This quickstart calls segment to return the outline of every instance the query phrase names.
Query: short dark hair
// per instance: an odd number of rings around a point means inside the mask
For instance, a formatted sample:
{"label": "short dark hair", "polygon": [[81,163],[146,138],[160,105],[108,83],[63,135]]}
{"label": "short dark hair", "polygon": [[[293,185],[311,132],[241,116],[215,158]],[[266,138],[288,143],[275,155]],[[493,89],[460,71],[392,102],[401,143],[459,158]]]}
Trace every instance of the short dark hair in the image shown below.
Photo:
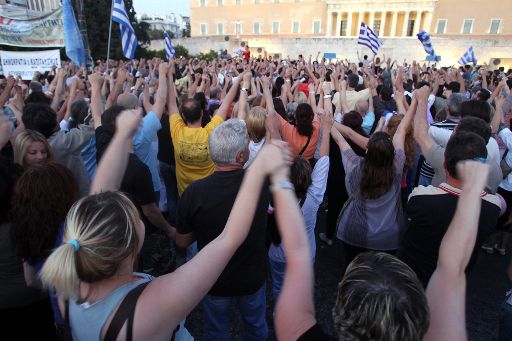
{"label": "short dark hair", "polygon": [[102,114],[101,119],[101,123],[104,130],[113,136],[115,132],[116,128],[116,119],[119,114],[126,109],[122,106],[118,105],[114,105],[108,109]]}
{"label": "short dark hair", "polygon": [[51,103],[51,99],[42,92],[32,92],[25,100],[25,104],[32,103],[36,103],[50,105]]}
{"label": "short dark hair", "polygon": [[300,156],[296,156],[291,166],[290,173],[290,178],[294,186],[296,195],[300,199],[305,197],[308,189],[311,184],[312,180],[312,170],[311,165],[309,161]]}
{"label": "short dark hair", "polygon": [[201,119],[202,112],[201,103],[198,101],[194,99],[188,99],[183,102],[183,103],[180,110],[182,114],[184,120],[188,123],[192,123],[196,122]]}
{"label": "short dark hair", "polygon": [[26,129],[34,130],[39,132],[48,138],[55,132],[58,126],[57,119],[57,115],[55,111],[48,105],[40,103],[30,103],[24,106],[22,116],[22,120],[24,124]]}
{"label": "short dark hair", "polygon": [[383,86],[381,89],[380,93],[381,99],[385,101],[389,101],[392,99],[393,91],[390,87],[386,86]]}
{"label": "short dark hair", "polygon": [[461,86],[459,82],[453,81],[444,86],[446,89],[450,90],[454,93],[456,93],[460,92],[460,90]]}
{"label": "short dark hair", "polygon": [[491,94],[489,91],[490,90],[484,89],[482,88],[477,91],[477,97],[480,101],[484,101],[485,102],[490,98]]}
{"label": "short dark hair", "polygon": [[487,102],[479,100],[470,100],[462,103],[461,108],[461,117],[463,118],[469,116],[477,117],[483,119],[485,122],[490,123],[490,114],[491,110],[490,106]]}
{"label": "short dark hair", "polygon": [[359,82],[359,76],[356,74],[353,73],[348,75],[348,85],[352,88],[356,88]]}
{"label": "short dark hair", "polygon": [[461,161],[468,160],[472,160],[476,158],[487,158],[487,151],[486,144],[483,138],[475,133],[466,131],[461,132],[457,131],[449,140],[444,154],[446,171],[452,178],[458,179],[456,169],[456,165]]}
{"label": "short dark hair", "polygon": [[489,141],[492,134],[490,125],[483,120],[477,117],[468,116],[462,119],[457,126],[456,133],[463,132],[472,132],[482,137],[487,145]]}

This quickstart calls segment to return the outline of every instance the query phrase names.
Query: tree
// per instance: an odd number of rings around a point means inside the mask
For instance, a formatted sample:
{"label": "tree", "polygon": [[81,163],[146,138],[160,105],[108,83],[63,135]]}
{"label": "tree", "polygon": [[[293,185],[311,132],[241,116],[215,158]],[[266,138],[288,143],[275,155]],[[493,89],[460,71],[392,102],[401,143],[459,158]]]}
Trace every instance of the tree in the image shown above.
{"label": "tree", "polygon": [[[112,1],[108,0],[97,0],[93,1],[85,1],[84,3],[88,34],[90,47],[92,56],[95,60],[100,59],[106,59],[108,40],[110,17],[110,12]],[[144,54],[145,50],[144,46],[149,44],[150,40],[147,32],[149,28],[148,24],[144,22],[137,22],[132,0],[124,0],[128,16],[138,38],[139,44],[135,54],[136,59],[137,57]],[[112,25],[111,46],[110,54],[111,58],[119,59],[123,58],[119,25],[113,21]]]}

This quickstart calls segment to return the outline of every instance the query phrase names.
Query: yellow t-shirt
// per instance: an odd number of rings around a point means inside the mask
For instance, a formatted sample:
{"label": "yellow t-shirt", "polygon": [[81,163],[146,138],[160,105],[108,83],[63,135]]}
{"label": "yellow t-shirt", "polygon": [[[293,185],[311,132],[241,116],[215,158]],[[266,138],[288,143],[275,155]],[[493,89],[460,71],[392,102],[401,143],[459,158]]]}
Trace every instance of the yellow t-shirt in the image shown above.
{"label": "yellow t-shirt", "polygon": [[214,115],[211,121],[203,128],[188,128],[179,114],[172,114],[169,119],[170,123],[170,131],[174,148],[176,165],[176,174],[179,196],[183,193],[187,186],[191,184],[193,181],[207,177],[214,172],[215,166],[210,157],[208,145],[208,139],[211,132],[224,121],[219,115]]}

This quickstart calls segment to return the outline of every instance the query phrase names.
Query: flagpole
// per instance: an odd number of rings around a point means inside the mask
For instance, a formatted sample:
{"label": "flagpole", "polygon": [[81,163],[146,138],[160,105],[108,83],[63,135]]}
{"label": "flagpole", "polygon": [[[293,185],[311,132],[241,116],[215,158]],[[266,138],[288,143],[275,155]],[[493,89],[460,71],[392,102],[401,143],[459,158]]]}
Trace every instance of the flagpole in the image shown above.
{"label": "flagpole", "polygon": [[116,0],[112,0],[111,8],[111,12],[109,26],[108,46],[107,54],[107,58],[106,62],[107,66],[107,72],[109,68],[109,62],[110,50],[111,40],[112,22],[112,18],[114,2]]}

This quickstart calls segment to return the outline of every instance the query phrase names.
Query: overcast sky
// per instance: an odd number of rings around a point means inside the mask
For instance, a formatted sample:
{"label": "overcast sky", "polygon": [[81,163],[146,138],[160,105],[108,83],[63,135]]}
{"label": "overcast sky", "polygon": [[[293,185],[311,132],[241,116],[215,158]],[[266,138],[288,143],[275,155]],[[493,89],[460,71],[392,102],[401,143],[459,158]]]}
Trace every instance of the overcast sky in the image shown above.
{"label": "overcast sky", "polygon": [[180,14],[187,16],[190,14],[189,3],[190,0],[133,0],[134,8],[136,12],[139,16],[143,14],[154,15],[164,15],[170,13]]}

